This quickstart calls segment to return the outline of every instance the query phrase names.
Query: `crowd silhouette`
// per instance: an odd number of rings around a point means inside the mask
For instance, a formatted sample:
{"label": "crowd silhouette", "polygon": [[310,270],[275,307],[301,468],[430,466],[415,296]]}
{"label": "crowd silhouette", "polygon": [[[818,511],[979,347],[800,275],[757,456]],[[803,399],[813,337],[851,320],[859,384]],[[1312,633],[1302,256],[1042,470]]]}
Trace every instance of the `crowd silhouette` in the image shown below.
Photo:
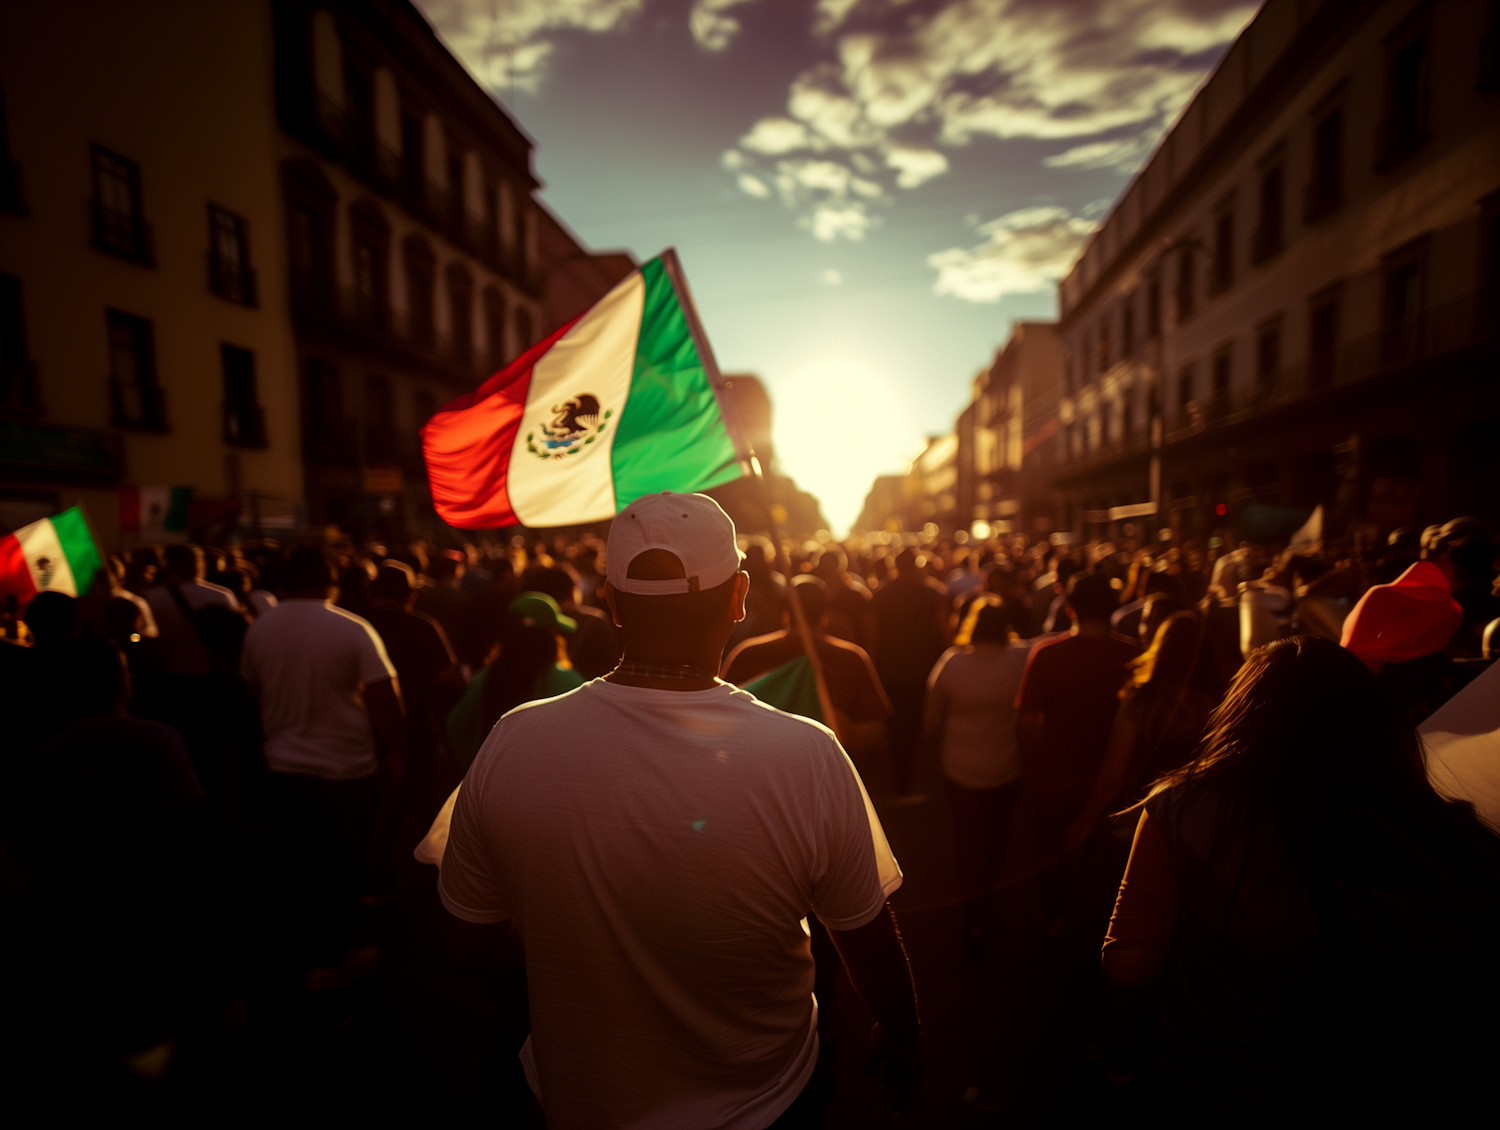
{"label": "crowd silhouette", "polygon": [[[1423,530],[1290,546],[1169,535],[1145,543],[880,534],[782,545],[744,534],[745,611],[717,658],[719,676],[791,711],[799,707],[776,677],[807,650],[788,601],[804,613],[838,734],[889,829],[895,855],[942,859],[900,894],[941,926],[905,932],[928,1046],[943,1042],[945,972],[924,983],[924,944],[987,977],[1038,978],[1044,1000],[981,1020],[987,1033],[1020,1026],[1065,1000],[1064,1086],[998,1105],[937,1094],[930,1051],[926,1094],[898,1077],[904,1125],[982,1125],[1105,1112],[1238,1125],[1286,1112],[1458,1111],[1482,1094],[1496,1049],[1497,970],[1488,949],[1500,930],[1500,839],[1470,807],[1433,791],[1416,726],[1486,671],[1500,645],[1499,535],[1482,521],[1463,518]],[[507,1125],[545,1124],[514,1057],[530,1029],[524,955],[466,966],[441,949],[435,867],[417,857],[498,720],[522,704],[566,694],[617,670],[625,643],[607,594],[602,533],[525,533],[450,544],[361,544],[333,531],[299,544],[137,546],[112,558],[95,591],[78,598],[45,591],[0,623],[0,689],[7,732],[0,777],[6,1061],[20,1088],[70,1110],[377,1111],[382,1086]],[[857,1125],[871,1107],[828,1095],[879,1085],[830,1066],[818,1104],[799,1099],[800,1124]],[[836,1000],[841,952],[810,916],[819,1001]],[[383,1039],[405,1048],[401,1083],[341,1062]],[[612,735],[578,726],[552,739],[607,759]],[[349,1015],[382,1035],[338,1043]],[[824,1045],[837,1046],[836,1008],[818,1017]]]}

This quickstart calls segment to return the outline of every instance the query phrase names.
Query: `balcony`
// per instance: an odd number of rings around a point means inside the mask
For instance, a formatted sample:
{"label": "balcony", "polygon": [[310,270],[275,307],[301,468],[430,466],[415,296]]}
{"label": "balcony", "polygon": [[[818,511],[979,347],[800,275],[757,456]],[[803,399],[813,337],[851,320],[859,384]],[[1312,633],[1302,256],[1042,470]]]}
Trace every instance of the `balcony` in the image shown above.
{"label": "balcony", "polygon": [[352,288],[317,283],[313,280],[293,275],[292,295],[294,313],[300,317],[343,332],[380,349],[394,350],[413,360],[441,368],[449,375],[465,381],[488,375],[489,370],[477,364],[473,341],[437,333],[430,322],[399,315]]}
{"label": "balcony", "polygon": [[1500,313],[1494,295],[1474,292],[1310,358],[1308,362],[1288,366],[1257,378],[1253,384],[1233,388],[1225,395],[1181,406],[1167,421],[1165,441],[1173,444],[1204,432],[1233,425],[1331,389],[1347,387],[1495,339]]}

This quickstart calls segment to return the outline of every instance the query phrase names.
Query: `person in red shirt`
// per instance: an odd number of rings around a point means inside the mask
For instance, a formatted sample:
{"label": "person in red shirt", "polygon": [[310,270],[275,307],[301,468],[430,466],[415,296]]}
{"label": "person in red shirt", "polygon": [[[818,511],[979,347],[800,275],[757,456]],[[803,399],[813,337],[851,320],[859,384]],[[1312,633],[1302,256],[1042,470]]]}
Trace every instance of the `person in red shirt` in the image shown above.
{"label": "person in red shirt", "polygon": [[[1030,653],[1017,700],[1017,723],[1023,766],[1023,794],[1017,821],[1018,834],[1006,872],[1012,879],[1036,874],[1040,881],[1040,912],[1049,933],[1060,938],[1068,931],[1067,903],[1078,884],[1078,854],[1065,851],[1065,831],[1086,802],[1100,768],[1119,701],[1119,694],[1139,649],[1133,641],[1110,631],[1109,621],[1119,602],[1108,577],[1092,571],[1075,575],[1069,582],[1066,608],[1075,625],[1069,634],[1038,644]],[[1107,916],[1107,900],[1100,909]]]}

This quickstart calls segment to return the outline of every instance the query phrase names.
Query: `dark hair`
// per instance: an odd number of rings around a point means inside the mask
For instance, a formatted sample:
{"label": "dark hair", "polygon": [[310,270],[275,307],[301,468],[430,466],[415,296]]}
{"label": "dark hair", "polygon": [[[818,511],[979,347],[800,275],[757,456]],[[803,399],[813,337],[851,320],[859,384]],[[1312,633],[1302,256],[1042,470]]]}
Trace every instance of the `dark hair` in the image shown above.
{"label": "dark hair", "polygon": [[327,588],[335,584],[335,573],[333,564],[325,551],[318,547],[304,546],[292,551],[282,572],[282,582],[286,589],[292,591]]}
{"label": "dark hair", "polygon": [[974,644],[989,643],[1009,643],[1011,626],[1009,617],[1002,603],[984,602],[975,610],[969,635],[969,642]]}
{"label": "dark hair", "polygon": [[627,643],[638,634],[667,630],[676,638],[699,635],[708,630],[723,616],[731,598],[736,574],[718,586],[697,592],[660,595],[644,595],[615,591],[615,601]]}
{"label": "dark hair", "polygon": [[75,598],[64,593],[50,590],[38,593],[27,604],[23,619],[35,638],[36,643],[43,646],[59,645],[71,638],[75,630],[77,614],[77,602]]}
{"label": "dark hair", "polygon": [[411,566],[400,560],[388,559],[381,564],[371,585],[371,594],[373,598],[397,601],[404,601],[410,594],[415,586],[414,581],[414,572]]}
{"label": "dark hair", "polygon": [[180,543],[173,543],[166,545],[161,555],[168,570],[192,570],[196,572],[204,563],[203,551],[195,545]]}
{"label": "dark hair", "polygon": [[504,714],[515,707],[536,698],[537,683],[548,667],[555,663],[558,656],[557,637],[550,628],[510,615],[507,619],[499,644],[499,652],[490,664],[481,695],[480,714],[481,732],[484,736]]}
{"label": "dark hair", "polygon": [[837,573],[842,573],[848,570],[848,559],[842,548],[835,543],[829,543],[818,550],[813,560],[814,570],[820,571],[830,567]]}
{"label": "dark hair", "polygon": [[822,579],[811,574],[800,574],[792,579],[791,588],[797,599],[810,626],[816,627],[827,613],[828,607],[827,587]]}
{"label": "dark hair", "polygon": [[521,590],[540,592],[552,597],[559,605],[576,601],[578,597],[576,575],[569,569],[555,564],[551,566],[535,565],[529,566],[522,572],[519,582]]}
{"label": "dark hair", "polygon": [[68,677],[61,682],[65,708],[72,721],[108,713],[127,700],[126,670],[121,653],[115,645],[105,640],[90,638],[68,641],[64,662]]}
{"label": "dark hair", "polygon": [[1076,574],[1070,579],[1067,589],[1067,603],[1079,620],[1108,621],[1118,606],[1118,598],[1109,578],[1102,573],[1093,570]]}
{"label": "dark hair", "polygon": [[[1454,873],[1474,874],[1474,866],[1492,866],[1473,854],[1477,842],[1493,850],[1495,839],[1480,825],[1470,805],[1446,801],[1429,784],[1423,750],[1414,728],[1395,710],[1377,679],[1359,659],[1330,640],[1298,635],[1252,651],[1210,720],[1208,737],[1196,759],[1157,780],[1147,799],[1174,787],[1201,783],[1218,787],[1230,809],[1224,828],[1238,827],[1250,834],[1274,827],[1305,874],[1341,873],[1351,878],[1426,860]],[[1484,881],[1500,882],[1500,874]]]}

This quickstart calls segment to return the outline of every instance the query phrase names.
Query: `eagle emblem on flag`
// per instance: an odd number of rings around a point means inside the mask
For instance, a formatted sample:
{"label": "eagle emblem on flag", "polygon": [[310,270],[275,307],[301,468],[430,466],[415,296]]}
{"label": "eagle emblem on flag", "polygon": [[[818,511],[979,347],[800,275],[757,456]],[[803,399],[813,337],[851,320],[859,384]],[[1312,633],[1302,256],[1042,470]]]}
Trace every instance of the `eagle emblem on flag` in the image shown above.
{"label": "eagle emblem on flag", "polygon": [[542,459],[560,459],[579,453],[595,442],[613,415],[613,410],[603,410],[598,397],[590,393],[582,393],[552,407],[553,416],[550,423],[539,423],[540,441],[536,432],[527,432],[526,443],[528,451]]}

